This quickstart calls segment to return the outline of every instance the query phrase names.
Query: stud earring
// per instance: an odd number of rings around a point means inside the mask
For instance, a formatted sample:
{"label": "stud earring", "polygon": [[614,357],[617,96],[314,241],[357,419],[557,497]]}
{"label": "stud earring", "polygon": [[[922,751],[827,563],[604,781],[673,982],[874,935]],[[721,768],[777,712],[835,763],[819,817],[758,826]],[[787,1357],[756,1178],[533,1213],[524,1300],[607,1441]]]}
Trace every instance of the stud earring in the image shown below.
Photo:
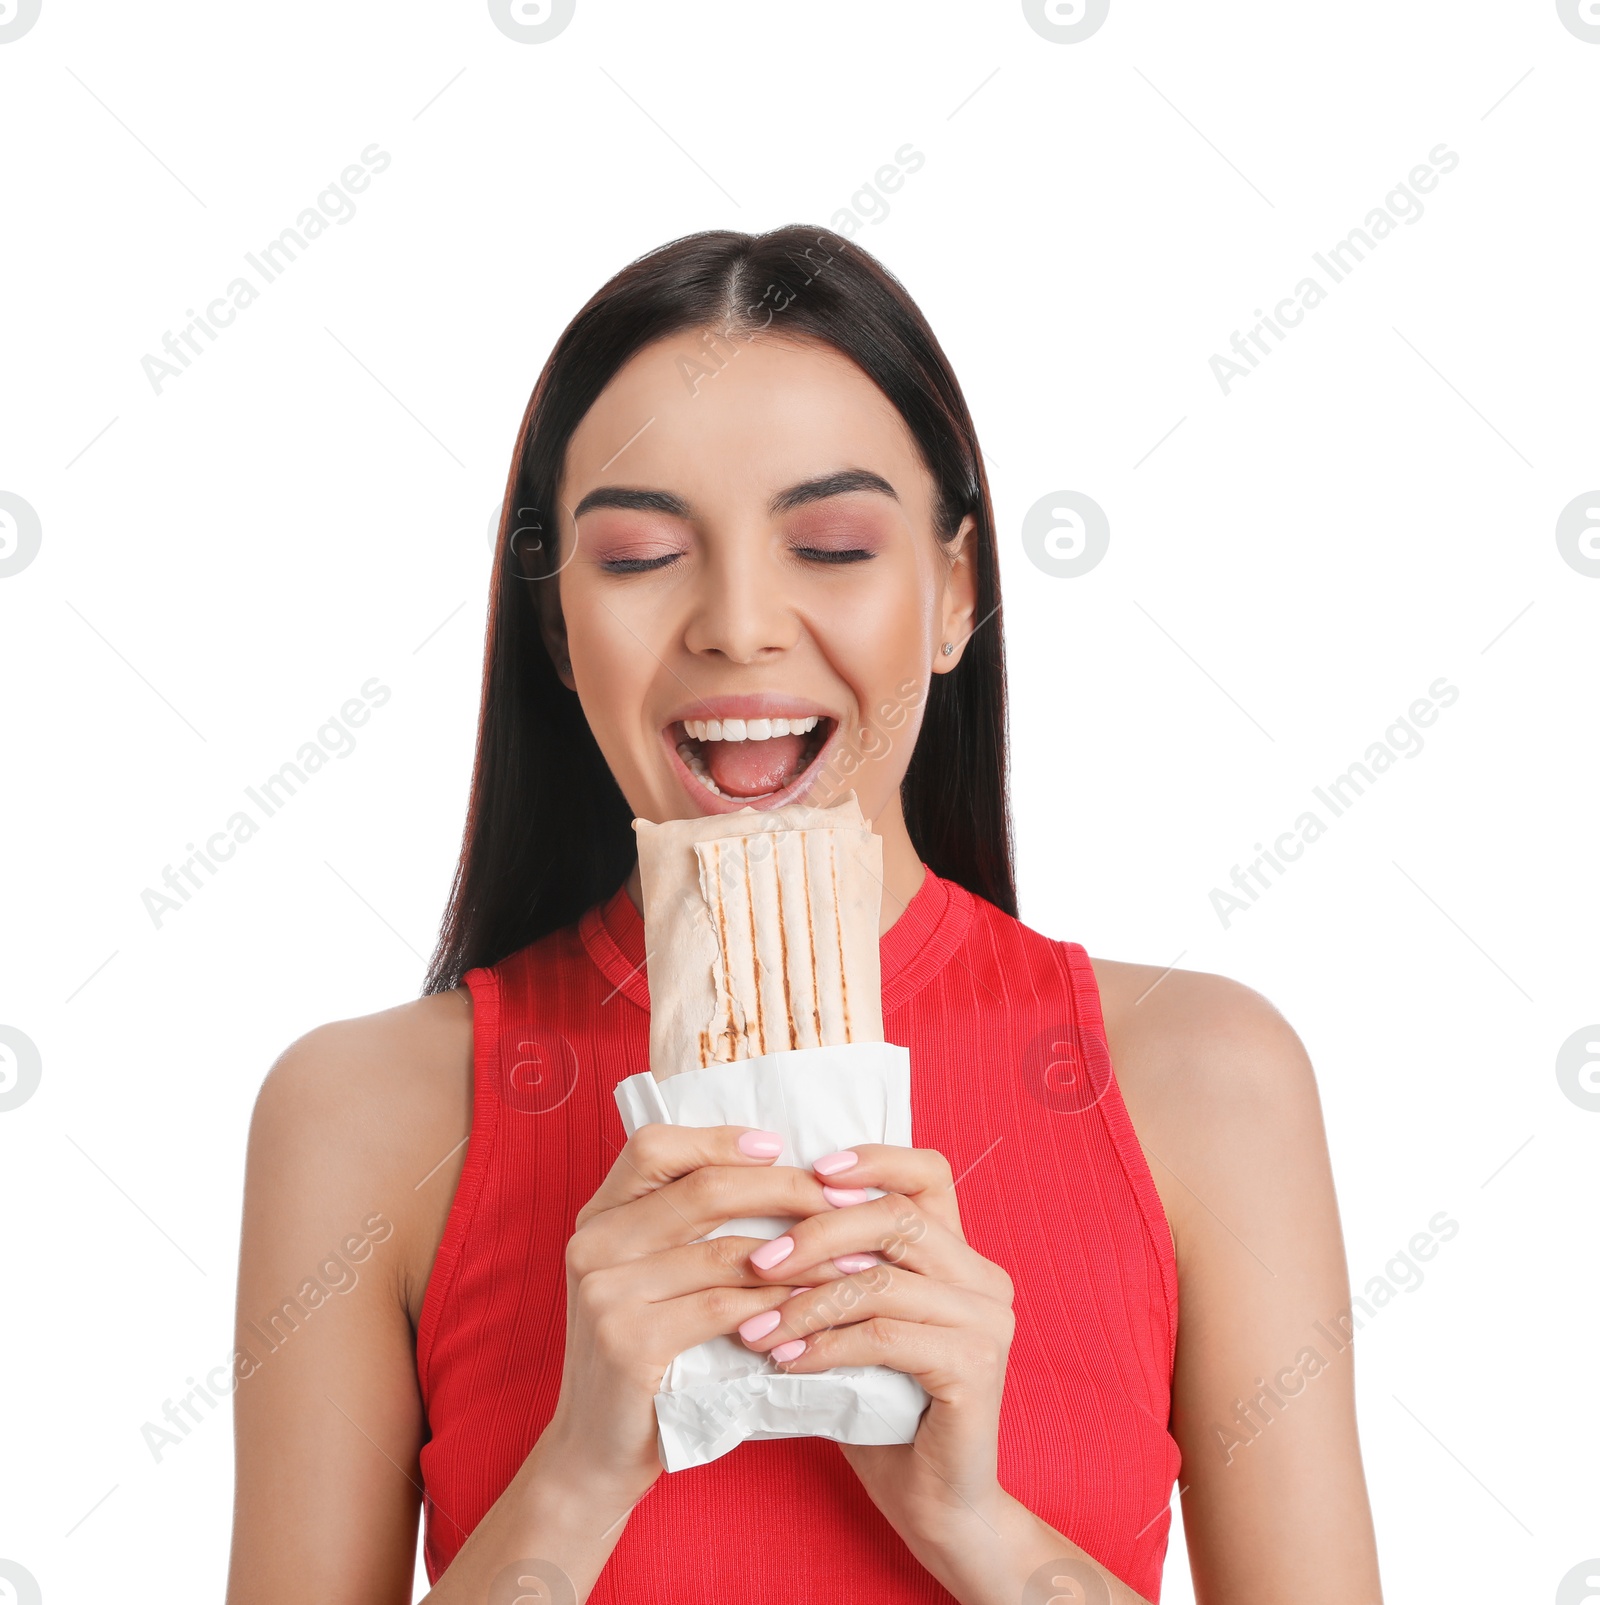
{"label": "stud earring", "polygon": [[942,651],[945,656],[951,655],[954,650],[954,643],[947,641],[942,644]]}

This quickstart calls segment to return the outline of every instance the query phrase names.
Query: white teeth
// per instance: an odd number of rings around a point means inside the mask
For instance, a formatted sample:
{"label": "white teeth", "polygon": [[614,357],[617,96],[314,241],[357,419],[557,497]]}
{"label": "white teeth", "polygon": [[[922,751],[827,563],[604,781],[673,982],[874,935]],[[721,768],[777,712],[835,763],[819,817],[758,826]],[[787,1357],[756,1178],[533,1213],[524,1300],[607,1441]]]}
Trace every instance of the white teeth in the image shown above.
{"label": "white teeth", "polygon": [[710,777],[703,759],[693,743],[718,740],[763,740],[778,736],[809,733],[819,724],[819,716],[811,715],[803,718],[736,720],[686,720],[683,725],[688,739],[679,743],[676,750],[686,766],[707,789],[718,797],[728,797]]}
{"label": "white teeth", "polygon": [[688,735],[696,741],[719,740],[739,741],[746,740],[763,740],[778,736],[809,733],[819,723],[819,716],[811,715],[806,717],[744,720],[735,719],[717,720],[686,720],[683,725]]}
{"label": "white teeth", "polygon": [[726,796],[710,777],[699,755],[688,741],[678,744],[677,751],[687,767],[710,791],[719,796]]}

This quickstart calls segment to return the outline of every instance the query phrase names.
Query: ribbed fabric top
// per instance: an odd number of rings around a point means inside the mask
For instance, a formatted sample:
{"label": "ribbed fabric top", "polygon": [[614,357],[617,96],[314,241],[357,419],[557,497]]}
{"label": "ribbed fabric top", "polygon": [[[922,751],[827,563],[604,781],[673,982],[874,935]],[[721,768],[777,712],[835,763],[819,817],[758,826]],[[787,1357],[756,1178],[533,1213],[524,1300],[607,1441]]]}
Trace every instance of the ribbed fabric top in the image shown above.
{"label": "ribbed fabric top", "polygon": [[[1158,1600],[1180,1454],[1169,1428],[1178,1285],[1171,1233],[1112,1071],[1093,970],[1081,945],[1046,938],[965,889],[928,871],[916,896],[880,942],[885,1037],[910,1049],[913,1142],[949,1158],[968,1243],[1012,1274],[1016,1323],[1002,1403],[997,1466],[1005,1489],[1147,1599]],[[622,888],[574,924],[465,979],[474,1001],[475,1106],[467,1156],[419,1317],[416,1362],[431,1435],[422,1451],[428,1575],[435,1582],[513,1476],[554,1414],[565,1346],[565,1250],[578,1211],[600,1185],[625,1139],[612,1088],[648,1066],[648,993],[642,918]],[[710,1464],[662,1475],[634,1510],[589,1599],[633,1605],[751,1605],[772,1599],[866,1601],[879,1605],[953,1600],[873,1505],[832,1439],[748,1440]],[[799,1545],[759,1542],[775,1518]]]}

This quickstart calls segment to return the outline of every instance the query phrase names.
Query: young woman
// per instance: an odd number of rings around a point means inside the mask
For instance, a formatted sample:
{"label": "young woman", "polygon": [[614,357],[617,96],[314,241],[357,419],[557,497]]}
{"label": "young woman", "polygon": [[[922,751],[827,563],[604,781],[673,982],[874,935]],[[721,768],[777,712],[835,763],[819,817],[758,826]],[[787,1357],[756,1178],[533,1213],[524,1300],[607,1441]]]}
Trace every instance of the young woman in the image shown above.
{"label": "young woman", "polygon": [[[1197,1597],[1209,1605],[1371,1605],[1380,1589],[1354,1416],[1345,1263],[1315,1081],[1300,1041],[1262,996],[1218,976],[1096,959],[1017,920],[1006,788],[1005,690],[994,520],[973,424],[943,352],[900,284],[860,249],[829,233],[695,234],[641,258],[603,287],[563,333],[532,395],[514,451],[495,570],[475,775],[459,871],[424,998],[381,1014],[319,1028],[286,1051],[263,1086],[249,1144],[239,1301],[236,1526],[229,1602],[408,1600],[420,1502],[433,1601],[1099,1601],[1157,1600],[1174,1482],[1180,1482]],[[612,1088],[648,1065],[648,976],[631,821],[840,798],[852,789],[884,845],[881,947],[885,1035],[912,1052],[914,1148],[862,1142],[807,1169],[774,1164],[770,1133],[650,1125],[625,1142]],[[916,1376],[931,1397],[912,1442],[863,1448],[816,1437],[746,1441],[707,1466],[663,1473],[651,1399],[671,1358],[713,1335],[734,1333],[788,1371],[880,1363]],[[730,1219],[768,1214],[798,1223],[776,1242],[705,1234]],[[1114,783],[1072,754],[1064,780]]]}

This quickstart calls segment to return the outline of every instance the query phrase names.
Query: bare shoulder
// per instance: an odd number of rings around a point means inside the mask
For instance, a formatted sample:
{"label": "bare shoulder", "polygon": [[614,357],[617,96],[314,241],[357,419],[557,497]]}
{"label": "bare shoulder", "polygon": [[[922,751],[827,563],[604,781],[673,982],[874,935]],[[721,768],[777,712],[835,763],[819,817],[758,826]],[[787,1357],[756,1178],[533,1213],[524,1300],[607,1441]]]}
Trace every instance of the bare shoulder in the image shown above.
{"label": "bare shoulder", "polygon": [[457,1099],[469,1088],[472,1032],[472,1004],[465,987],[419,998],[381,1012],[319,1026],[293,1042],[270,1068],[258,1099],[257,1119],[364,1113],[381,1118],[385,1109],[403,1124],[407,1112],[424,1113],[415,1107],[418,1100]]}
{"label": "bare shoulder", "polygon": [[1092,958],[1100,993],[1107,1040],[1119,1089],[1146,1154],[1176,1239],[1182,1235],[1199,1205],[1191,1178],[1207,1178],[1232,1166],[1260,1142],[1297,1147],[1302,1162],[1324,1157],[1320,1104],[1312,1064],[1298,1034],[1268,997],[1238,981],[1218,974]]}
{"label": "bare shoulder", "polygon": [[1184,1523],[1196,1596],[1247,1605],[1294,1599],[1377,1599],[1379,1595],[1376,1549],[1357,1436],[1350,1342],[1338,1333],[1350,1306],[1347,1264],[1316,1078],[1306,1048],[1282,1013],[1258,991],[1221,975],[1094,960],[1114,1072],[1173,1232],[1178,1272],[1178,1325],[1169,1422],[1182,1457]]}
{"label": "bare shoulder", "polygon": [[250,1131],[247,1192],[271,1191],[279,1214],[301,1208],[334,1219],[359,1211],[384,1213],[398,1231],[397,1280],[414,1320],[461,1170],[472,1113],[472,1003],[465,987],[427,996],[378,1013],[321,1025],[292,1043],[270,1068],[257,1099]]}
{"label": "bare shoulder", "polygon": [[1310,1063],[1298,1034],[1269,998],[1241,982],[1219,974],[1122,962],[1092,958],[1115,1070],[1126,1099],[1150,1105],[1150,1115],[1163,1122],[1229,1115],[1232,1105],[1313,1094],[1316,1089]]}

